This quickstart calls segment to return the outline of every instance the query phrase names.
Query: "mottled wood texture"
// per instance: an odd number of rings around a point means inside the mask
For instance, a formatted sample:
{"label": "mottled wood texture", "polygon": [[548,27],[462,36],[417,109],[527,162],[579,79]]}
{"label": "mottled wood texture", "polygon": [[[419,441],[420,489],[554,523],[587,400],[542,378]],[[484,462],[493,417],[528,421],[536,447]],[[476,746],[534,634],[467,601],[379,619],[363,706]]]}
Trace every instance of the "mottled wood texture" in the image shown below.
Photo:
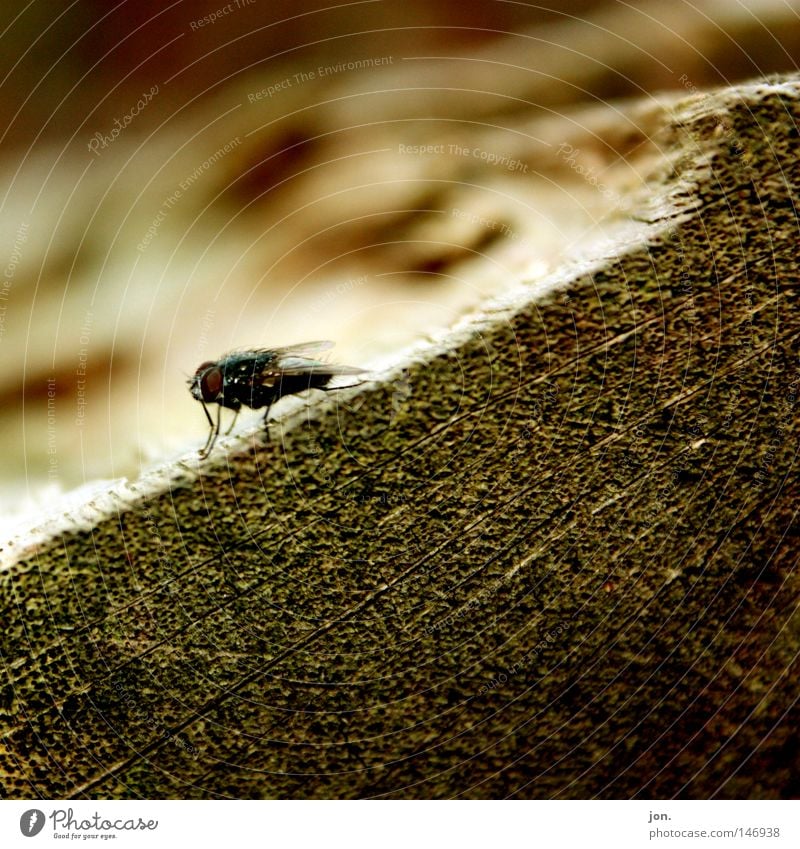
{"label": "mottled wood texture", "polygon": [[654,190],[674,188],[674,220],[653,222],[653,238],[555,295],[495,314],[430,361],[411,365],[404,380],[369,387],[352,400],[205,469],[202,476],[84,532],[64,536],[0,575],[3,614],[2,655],[9,678],[0,695],[4,739],[0,768],[4,796],[91,797],[614,797],[683,796],[788,797],[800,793],[796,706],[800,640],[797,561],[798,220],[798,82],[786,81],[685,100],[656,139],[677,165]]}

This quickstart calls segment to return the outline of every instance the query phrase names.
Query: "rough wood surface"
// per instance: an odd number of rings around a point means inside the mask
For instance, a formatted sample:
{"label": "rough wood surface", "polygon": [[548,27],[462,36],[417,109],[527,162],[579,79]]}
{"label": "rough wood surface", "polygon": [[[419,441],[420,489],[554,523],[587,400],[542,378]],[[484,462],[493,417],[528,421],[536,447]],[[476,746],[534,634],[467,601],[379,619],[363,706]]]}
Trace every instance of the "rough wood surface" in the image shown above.
{"label": "rough wood surface", "polygon": [[657,139],[677,164],[658,190],[673,188],[673,220],[654,219],[650,239],[559,293],[500,312],[454,340],[450,351],[410,366],[403,380],[371,387],[344,405],[204,469],[202,475],[86,531],[64,536],[0,575],[3,612],[2,655],[9,678],[0,695],[4,739],[0,762],[4,797],[468,797],[797,796],[800,761],[797,739],[798,617],[797,441],[800,322],[798,311],[798,82],[789,79],[688,99]]}

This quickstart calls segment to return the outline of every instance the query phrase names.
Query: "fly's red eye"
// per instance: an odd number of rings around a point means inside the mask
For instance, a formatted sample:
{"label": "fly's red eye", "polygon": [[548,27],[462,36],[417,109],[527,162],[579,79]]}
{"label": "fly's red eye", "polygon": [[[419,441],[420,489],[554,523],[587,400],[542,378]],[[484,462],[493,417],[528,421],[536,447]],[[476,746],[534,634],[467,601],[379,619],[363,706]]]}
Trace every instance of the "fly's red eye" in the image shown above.
{"label": "fly's red eye", "polygon": [[214,361],[207,361],[198,366],[195,372],[195,377],[199,376],[205,371],[211,367],[215,365]]}
{"label": "fly's red eye", "polygon": [[[218,368],[214,367],[207,370],[202,376],[200,380],[200,389],[203,400],[207,402],[212,402],[216,400],[222,388],[223,380],[222,371]],[[208,366],[213,366],[213,363],[209,363]]]}

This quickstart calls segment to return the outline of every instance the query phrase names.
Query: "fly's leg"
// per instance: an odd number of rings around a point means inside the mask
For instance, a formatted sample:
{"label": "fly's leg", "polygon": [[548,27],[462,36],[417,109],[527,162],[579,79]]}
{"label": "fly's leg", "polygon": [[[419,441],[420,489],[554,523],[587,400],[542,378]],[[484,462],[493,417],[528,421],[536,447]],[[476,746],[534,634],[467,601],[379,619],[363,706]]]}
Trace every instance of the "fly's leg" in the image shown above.
{"label": "fly's leg", "polygon": [[205,445],[200,452],[200,458],[204,459],[208,457],[215,443],[220,431],[221,417],[221,405],[217,409],[217,419],[215,424],[212,419],[204,402],[202,405],[210,426],[209,436]]}
{"label": "fly's leg", "polygon": [[240,412],[240,408],[235,408],[234,417],[230,425],[226,431],[224,435],[227,436],[232,432],[234,426]]}
{"label": "fly's leg", "polygon": [[269,413],[271,405],[271,401],[266,407],[263,420],[266,440],[266,444],[270,442],[270,436],[268,418]]}
{"label": "fly's leg", "polygon": [[[364,394],[360,394],[348,402],[345,402],[337,398],[337,405],[351,412],[356,412],[363,406],[367,399]],[[336,392],[340,390],[353,388],[361,385],[367,382],[366,380],[359,380],[357,382],[343,386],[318,385],[310,388],[318,389],[324,392]]]}

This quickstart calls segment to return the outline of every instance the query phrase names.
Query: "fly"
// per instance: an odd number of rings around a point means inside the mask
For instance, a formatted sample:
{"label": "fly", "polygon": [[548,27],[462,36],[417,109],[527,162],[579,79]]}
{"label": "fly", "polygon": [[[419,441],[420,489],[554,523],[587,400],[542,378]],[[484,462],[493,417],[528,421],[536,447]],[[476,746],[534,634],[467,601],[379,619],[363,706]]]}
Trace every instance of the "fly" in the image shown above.
{"label": "fly", "polygon": [[[221,411],[223,407],[234,410],[236,416],[225,434],[230,433],[242,406],[258,409],[266,408],[264,418],[265,427],[271,405],[281,397],[314,388],[326,391],[336,388],[327,386],[335,376],[364,374],[364,369],[325,363],[311,357],[333,347],[334,343],[329,341],[317,341],[282,348],[246,350],[228,353],[218,360],[203,362],[188,382],[192,396],[202,404],[210,426],[209,436],[200,454],[202,459],[209,455],[220,433]],[[218,403],[216,422],[211,418],[207,404]]]}

